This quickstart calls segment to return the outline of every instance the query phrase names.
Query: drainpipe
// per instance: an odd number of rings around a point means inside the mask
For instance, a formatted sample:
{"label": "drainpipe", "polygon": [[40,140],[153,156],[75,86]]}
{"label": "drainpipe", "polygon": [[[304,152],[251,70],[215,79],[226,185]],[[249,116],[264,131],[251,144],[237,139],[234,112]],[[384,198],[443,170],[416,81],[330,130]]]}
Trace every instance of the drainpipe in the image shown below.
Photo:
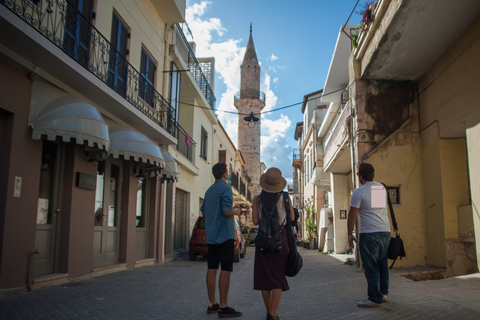
{"label": "drainpipe", "polygon": [[412,105],[410,102],[409,109],[409,118],[396,130],[381,142],[373,149],[366,154],[364,155],[363,160],[364,161],[368,158],[374,153],[396,134],[412,120]]}
{"label": "drainpipe", "polygon": [[[356,170],[355,143],[355,137],[353,128],[354,124],[354,109],[352,106],[351,110],[351,114],[348,118],[349,124],[350,148],[351,154],[351,166],[353,191],[357,188]],[[359,237],[359,218],[357,214],[355,225],[355,237],[357,240],[357,244],[355,247],[355,253],[356,265],[359,269],[361,265],[360,262],[360,255],[358,243]]]}

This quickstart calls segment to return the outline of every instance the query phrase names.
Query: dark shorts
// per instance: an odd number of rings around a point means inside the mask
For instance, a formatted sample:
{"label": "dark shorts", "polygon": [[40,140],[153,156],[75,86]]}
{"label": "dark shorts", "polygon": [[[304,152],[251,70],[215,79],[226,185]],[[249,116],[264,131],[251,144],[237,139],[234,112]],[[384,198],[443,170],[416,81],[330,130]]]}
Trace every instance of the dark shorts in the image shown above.
{"label": "dark shorts", "polygon": [[230,239],[220,244],[208,244],[208,269],[217,269],[221,263],[221,271],[233,271],[234,244],[234,240]]}

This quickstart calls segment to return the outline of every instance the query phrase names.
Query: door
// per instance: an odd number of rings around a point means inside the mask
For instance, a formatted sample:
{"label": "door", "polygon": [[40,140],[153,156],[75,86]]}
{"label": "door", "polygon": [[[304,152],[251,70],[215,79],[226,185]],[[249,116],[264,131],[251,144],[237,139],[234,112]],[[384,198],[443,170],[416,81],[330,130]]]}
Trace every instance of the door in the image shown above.
{"label": "door", "polygon": [[35,242],[36,250],[34,268],[34,276],[46,275],[54,273],[56,269],[57,253],[57,230],[59,227],[60,213],[60,182],[61,144],[43,139],[39,192],[37,203],[37,212]]}
{"label": "door", "polygon": [[186,217],[187,193],[179,189],[176,189],[175,204],[175,210],[174,233],[174,251],[180,251],[186,249],[185,242]]}
{"label": "door", "polygon": [[63,48],[67,54],[69,54],[74,59],[86,68],[88,68],[90,43],[92,30],[91,25],[93,10],[93,0],[70,0],[67,3],[66,17],[65,22],[65,32],[63,44]]}
{"label": "door", "polygon": [[128,64],[126,58],[128,52],[127,47],[127,40],[129,36],[128,30],[126,26],[115,13],[113,15],[112,23],[111,44],[109,60],[107,84],[121,96],[125,97],[126,93],[127,67]]}
{"label": "door", "polygon": [[97,175],[97,180],[94,221],[93,267],[115,264],[119,262],[120,215],[121,211],[120,205],[121,191],[121,162],[110,159],[98,164]]}
{"label": "door", "polygon": [[148,213],[147,203],[146,199],[148,198],[147,192],[148,192],[147,184],[148,186],[148,179],[139,178],[137,182],[136,223],[136,231],[135,254],[135,260],[143,259],[147,258],[147,247]]}

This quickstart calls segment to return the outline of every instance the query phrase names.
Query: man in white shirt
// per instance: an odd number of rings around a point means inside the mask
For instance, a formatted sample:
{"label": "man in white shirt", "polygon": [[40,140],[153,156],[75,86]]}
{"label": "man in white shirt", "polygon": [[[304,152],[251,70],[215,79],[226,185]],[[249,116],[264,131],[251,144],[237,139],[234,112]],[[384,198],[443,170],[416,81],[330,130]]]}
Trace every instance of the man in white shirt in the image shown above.
{"label": "man in white shirt", "polygon": [[374,167],[368,163],[360,164],[358,172],[359,180],[362,186],[356,189],[352,194],[351,203],[347,221],[348,225],[348,238],[349,244],[353,249],[353,242],[356,241],[353,231],[357,214],[359,215],[360,224],[358,244],[368,286],[368,299],[357,304],[358,307],[381,307],[383,302],[387,301],[389,281],[388,258],[388,248],[391,237],[390,232],[390,224],[386,208],[387,198],[387,193],[383,185],[374,181]]}

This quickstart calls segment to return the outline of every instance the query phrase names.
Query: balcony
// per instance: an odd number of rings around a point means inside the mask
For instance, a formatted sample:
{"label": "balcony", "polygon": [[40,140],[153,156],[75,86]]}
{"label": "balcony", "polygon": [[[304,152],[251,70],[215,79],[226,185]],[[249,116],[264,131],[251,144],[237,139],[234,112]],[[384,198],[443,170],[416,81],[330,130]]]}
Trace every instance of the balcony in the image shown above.
{"label": "balcony", "polygon": [[[46,70],[58,80],[74,88],[95,102],[107,111],[128,122],[133,126],[142,127],[163,144],[172,144],[176,132],[175,111],[166,99],[145,81],[143,77],[110,43],[83,15],[67,2],[60,0],[42,1],[8,0],[0,3],[32,28],[29,31],[11,18],[1,17],[5,20],[9,19],[10,24],[5,23],[2,32],[2,44],[21,55],[25,59],[40,69]],[[39,41],[35,36],[35,31],[41,34],[48,42]],[[145,126],[149,121],[136,112],[135,109],[154,122],[149,126]],[[135,108],[126,108],[121,106],[132,106]],[[61,52],[67,55],[63,59]],[[83,74],[82,69],[89,71]],[[94,77],[87,76],[90,72]],[[101,86],[102,82],[106,87]]]}
{"label": "balcony", "polygon": [[238,92],[234,95],[234,102],[235,102],[241,99],[256,99],[262,101],[264,104],[266,100],[266,96],[264,92],[258,90],[248,89],[246,90],[242,90]]}
{"label": "balcony", "polygon": [[324,168],[322,167],[315,167],[312,171],[312,178],[311,180],[314,185],[321,189],[326,189],[324,190],[330,191],[331,187],[330,182],[330,178],[329,174],[324,172]]}
{"label": "balcony", "polygon": [[292,165],[294,168],[301,169],[302,165],[302,151],[297,148],[293,148],[292,163]]}
{"label": "balcony", "polygon": [[182,41],[177,41],[176,45],[179,53],[182,58],[186,63],[192,75],[199,87],[201,92],[205,98],[208,103],[210,108],[213,110],[215,106],[216,99],[207,77],[206,77],[202,68],[202,64],[199,63],[186,37],[180,24],[175,24],[177,32],[177,40],[179,37]]}
{"label": "balcony", "polygon": [[193,164],[195,164],[194,158],[196,147],[196,143],[191,137],[181,126],[177,124],[177,132],[176,136],[178,137],[176,148],[179,152],[185,156]]}
{"label": "balcony", "polygon": [[240,175],[240,174],[231,169],[230,170],[230,182],[232,189],[232,193],[235,204],[246,204],[250,205],[251,203],[251,196],[250,191],[248,188],[248,184]]}
{"label": "balcony", "polygon": [[[369,19],[363,22],[363,27],[358,36],[358,46],[353,50],[353,54],[359,65],[360,77],[368,79],[395,80],[417,80],[429,70],[432,66],[459,38],[478,18],[480,7],[480,1],[465,1],[460,4],[456,1],[444,1],[440,6],[435,0],[415,1],[402,1],[400,6],[398,1],[379,0],[369,7]],[[405,50],[405,48],[416,48],[413,50]],[[424,24],[428,20],[428,27]]]}
{"label": "balcony", "polygon": [[324,143],[324,167],[326,171],[336,173],[347,173],[351,171],[350,152],[349,146],[347,145],[347,141],[349,140],[346,122],[351,109],[347,103],[347,106],[342,110],[340,115],[336,119],[330,127],[326,129],[330,133],[327,133]]}

